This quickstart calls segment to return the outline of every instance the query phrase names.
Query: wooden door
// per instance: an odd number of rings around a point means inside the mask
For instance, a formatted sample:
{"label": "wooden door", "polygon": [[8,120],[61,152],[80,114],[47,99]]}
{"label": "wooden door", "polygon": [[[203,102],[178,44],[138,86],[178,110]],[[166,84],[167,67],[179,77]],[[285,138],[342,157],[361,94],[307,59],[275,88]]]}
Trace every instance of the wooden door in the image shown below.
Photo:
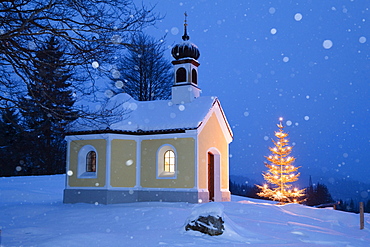
{"label": "wooden door", "polygon": [[208,153],[208,185],[209,197],[209,201],[214,201],[214,155],[212,153]]}

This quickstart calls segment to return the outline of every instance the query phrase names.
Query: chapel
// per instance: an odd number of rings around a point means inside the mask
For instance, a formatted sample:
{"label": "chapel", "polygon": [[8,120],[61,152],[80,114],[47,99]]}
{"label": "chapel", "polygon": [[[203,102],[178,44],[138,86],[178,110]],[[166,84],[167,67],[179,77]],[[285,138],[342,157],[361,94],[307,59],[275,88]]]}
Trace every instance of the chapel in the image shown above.
{"label": "chapel", "polygon": [[173,57],[174,81],[170,100],[137,101],[125,93],[118,94],[109,99],[106,109],[110,109],[114,116],[109,119],[96,119],[93,124],[87,122],[82,118],[75,121],[65,138],[67,142],[66,186],[64,192],[64,203],[94,203],[105,204],[152,201],[202,203],[213,201],[230,201],[229,180],[229,145],[233,137],[232,132],[218,98],[210,96],[201,96],[200,86],[202,82],[198,81],[198,73],[200,52],[197,46],[188,40],[187,24],[185,19],[184,32],[181,42],[173,47],[171,52]]}

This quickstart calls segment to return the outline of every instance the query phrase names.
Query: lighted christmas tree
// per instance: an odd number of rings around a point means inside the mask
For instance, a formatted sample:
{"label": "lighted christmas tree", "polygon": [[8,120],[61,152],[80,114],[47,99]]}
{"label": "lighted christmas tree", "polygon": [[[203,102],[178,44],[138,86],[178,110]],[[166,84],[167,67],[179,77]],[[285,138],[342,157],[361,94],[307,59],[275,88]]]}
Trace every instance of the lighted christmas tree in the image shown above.
{"label": "lighted christmas tree", "polygon": [[275,136],[277,137],[277,141],[273,140],[272,141],[276,147],[270,147],[271,155],[265,157],[269,162],[265,162],[266,167],[270,169],[268,171],[263,173],[264,178],[271,186],[266,185],[262,186],[257,185],[261,190],[261,192],[257,194],[262,197],[266,197],[281,203],[296,203],[300,202],[300,198],[304,195],[304,189],[300,190],[293,188],[291,183],[297,181],[300,174],[297,172],[299,167],[295,167],[293,163],[296,159],[290,155],[293,147],[289,146],[288,134],[283,131],[284,127],[282,123],[283,118],[280,118],[280,123],[276,125],[278,126],[279,130],[275,132]]}

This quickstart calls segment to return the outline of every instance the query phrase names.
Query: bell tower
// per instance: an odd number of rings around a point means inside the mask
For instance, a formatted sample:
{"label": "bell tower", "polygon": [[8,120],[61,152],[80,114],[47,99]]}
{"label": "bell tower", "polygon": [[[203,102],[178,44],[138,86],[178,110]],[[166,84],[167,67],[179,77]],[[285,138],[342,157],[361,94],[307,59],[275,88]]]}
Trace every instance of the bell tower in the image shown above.
{"label": "bell tower", "polygon": [[200,65],[197,59],[199,58],[200,54],[198,47],[194,44],[189,41],[190,38],[187,33],[187,15],[185,11],[184,31],[184,35],[182,37],[182,42],[175,45],[172,49],[171,53],[175,60],[171,62],[174,66],[174,83],[172,87],[172,102],[175,104],[182,104],[192,102],[194,99],[199,97],[201,91],[198,85],[198,66]]}

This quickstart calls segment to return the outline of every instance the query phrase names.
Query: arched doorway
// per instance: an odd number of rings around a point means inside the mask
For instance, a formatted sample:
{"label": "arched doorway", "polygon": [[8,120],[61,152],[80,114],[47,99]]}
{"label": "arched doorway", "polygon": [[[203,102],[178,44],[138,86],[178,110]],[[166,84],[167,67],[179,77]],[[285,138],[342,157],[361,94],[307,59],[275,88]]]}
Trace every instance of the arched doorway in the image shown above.
{"label": "arched doorway", "polygon": [[209,197],[209,201],[215,201],[215,185],[214,174],[215,176],[214,167],[214,154],[213,154],[210,152],[208,152],[208,185]]}

